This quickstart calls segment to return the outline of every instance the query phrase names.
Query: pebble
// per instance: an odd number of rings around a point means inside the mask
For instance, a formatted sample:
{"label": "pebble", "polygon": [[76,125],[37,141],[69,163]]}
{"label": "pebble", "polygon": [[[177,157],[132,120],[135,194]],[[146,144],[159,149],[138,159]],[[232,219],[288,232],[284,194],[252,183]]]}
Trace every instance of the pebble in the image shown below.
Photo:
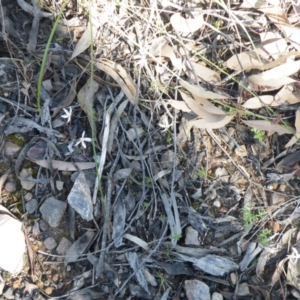
{"label": "pebble", "polygon": [[41,205],[40,209],[40,213],[41,211],[44,220],[52,227],[58,227],[66,209],[67,205],[67,203],[56,199],[54,197],[50,197],[45,200],[45,202]]}
{"label": "pebble", "polygon": [[45,293],[48,295],[51,295],[53,292],[55,288],[53,287],[48,287],[45,289]]}
{"label": "pebble", "polygon": [[47,231],[49,228],[49,226],[47,222],[43,220],[40,220],[39,223],[40,229],[43,231]]}
{"label": "pebble", "polygon": [[72,242],[67,239],[68,238],[63,237],[60,242],[56,250],[59,255],[65,255],[70,247],[71,247],[72,243]]}
{"label": "pebble", "polygon": [[32,193],[26,193],[26,195],[24,197],[25,200],[28,201],[32,199],[33,197]]}
{"label": "pebble", "polygon": [[54,249],[57,245],[57,244],[54,238],[52,237],[50,237],[44,240],[44,246],[49,250],[50,250]]}
{"label": "pebble", "polygon": [[91,197],[90,189],[86,179],[84,173],[79,173],[71,190],[67,198],[68,198],[68,202],[71,207],[84,219],[90,222],[93,218],[93,205]]}
{"label": "pebble", "polygon": [[52,280],[55,284],[56,283],[58,282],[60,277],[58,273],[57,273],[52,276]]}
{"label": "pebble", "polygon": [[185,245],[189,245],[200,246],[200,242],[198,238],[199,236],[199,235],[198,231],[193,228],[194,227],[189,226],[186,228],[186,232]]}
{"label": "pebble", "polygon": [[61,191],[63,188],[64,182],[62,181],[56,181],[56,187],[58,191]]}
{"label": "pebble", "polygon": [[10,287],[4,292],[3,296],[7,299],[13,299],[14,298],[13,293],[13,289],[14,288]]}
{"label": "pebble", "polygon": [[34,198],[30,200],[25,204],[26,211],[30,214],[34,213],[38,205],[38,203],[37,199]]}
{"label": "pebble", "polygon": [[5,190],[8,192],[12,193],[16,191],[16,183],[11,181],[9,183],[8,181],[5,185]]}

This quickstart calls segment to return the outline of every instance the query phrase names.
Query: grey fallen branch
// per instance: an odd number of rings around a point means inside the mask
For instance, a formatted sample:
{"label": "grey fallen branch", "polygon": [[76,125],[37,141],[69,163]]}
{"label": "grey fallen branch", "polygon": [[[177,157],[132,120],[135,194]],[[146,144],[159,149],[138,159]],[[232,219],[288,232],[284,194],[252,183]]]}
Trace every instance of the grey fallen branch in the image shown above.
{"label": "grey fallen branch", "polygon": [[[33,17],[34,15],[34,7],[29,4],[23,0],[17,0],[18,3],[21,8],[26,12],[32,15]],[[52,13],[42,12],[41,10],[40,17],[48,18],[52,18],[53,16],[53,14]]]}
{"label": "grey fallen branch", "polygon": [[18,133],[23,132],[27,132],[33,129],[34,128],[41,132],[46,134],[48,136],[55,136],[59,138],[63,137],[62,136],[58,131],[47,128],[39,125],[35,122],[31,120],[25,118],[19,117],[14,117],[7,120],[6,128],[4,130],[4,134],[7,135],[18,132]]}

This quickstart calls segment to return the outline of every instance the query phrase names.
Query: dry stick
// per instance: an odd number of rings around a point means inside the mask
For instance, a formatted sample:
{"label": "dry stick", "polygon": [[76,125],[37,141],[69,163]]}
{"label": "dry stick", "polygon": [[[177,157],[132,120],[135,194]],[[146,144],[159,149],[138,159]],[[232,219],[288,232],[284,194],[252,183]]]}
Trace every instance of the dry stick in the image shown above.
{"label": "dry stick", "polygon": [[[120,102],[124,95],[123,91],[122,91],[114,98],[111,93],[111,98],[114,102],[111,104],[106,112],[103,129],[104,127],[104,132],[102,142],[102,151],[100,160],[97,173],[97,177],[95,181],[94,189],[93,193],[93,197],[92,201],[95,206],[98,191],[99,185],[101,179],[104,166],[106,158],[108,141],[109,137],[110,129],[110,125],[111,115],[113,110],[119,102]],[[109,88],[110,94],[111,92]]]}
{"label": "dry stick", "polygon": [[29,38],[27,46],[27,50],[31,52],[36,50],[37,42],[37,38],[39,29],[39,25],[41,13],[41,8],[40,10],[39,4],[37,0],[31,0],[33,4],[33,7],[32,12],[34,17],[32,22],[32,26],[29,34]]}
{"label": "dry stick", "polygon": [[[34,7],[29,4],[23,0],[17,0],[18,3],[21,8],[26,12],[34,16]],[[43,12],[41,10],[40,15],[41,17],[48,18],[52,18],[53,14],[51,13],[49,13]]]}
{"label": "dry stick", "polygon": [[[113,182],[112,178],[116,167],[121,155],[119,150],[118,153],[113,165],[110,170],[109,176],[108,177],[108,181],[107,192],[105,196],[102,200],[102,202],[105,214],[104,215],[103,232],[101,246],[101,250],[105,249],[106,247],[108,229],[110,220],[111,198],[113,187]],[[105,252],[101,252],[100,255],[96,268],[96,278],[102,277],[102,273],[104,270],[104,260]]]}

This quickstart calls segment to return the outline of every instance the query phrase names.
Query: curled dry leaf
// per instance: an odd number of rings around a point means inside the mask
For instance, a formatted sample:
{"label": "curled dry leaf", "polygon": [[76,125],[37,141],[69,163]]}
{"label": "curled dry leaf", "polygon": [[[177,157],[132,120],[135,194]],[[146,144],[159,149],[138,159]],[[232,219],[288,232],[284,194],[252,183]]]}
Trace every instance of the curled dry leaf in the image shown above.
{"label": "curled dry leaf", "polygon": [[171,61],[173,66],[180,71],[181,69],[182,71],[182,60],[181,58],[177,58],[172,47],[166,44],[163,48],[161,54],[161,56],[168,57]]}
{"label": "curled dry leaf", "polygon": [[148,51],[151,55],[156,56],[161,56],[162,51],[163,47],[167,44],[167,40],[166,40],[165,36],[161,36],[157,38],[156,38],[151,41],[151,45],[148,46]]}
{"label": "curled dry leaf", "polygon": [[185,36],[186,36],[196,31],[202,27],[204,23],[203,14],[199,14],[196,18],[187,19],[183,17],[182,17],[180,13],[176,13],[171,16],[170,21],[172,25],[172,26],[180,35]]}
{"label": "curled dry leaf", "polygon": [[277,124],[273,124],[272,122],[264,120],[255,120],[247,121],[243,120],[243,122],[247,125],[252,128],[256,128],[260,130],[273,132],[277,132],[279,135],[286,134],[293,134],[294,132],[294,130],[290,127],[286,127],[282,125]]}
{"label": "curled dry leaf", "polygon": [[190,113],[191,111],[191,110],[188,106],[184,101],[180,101],[171,99],[172,100],[165,100],[166,103],[171,105],[174,108],[178,110],[182,110],[181,111]]}
{"label": "curled dry leaf", "polygon": [[133,105],[136,101],[136,89],[133,81],[129,74],[126,71],[122,66],[111,61],[106,59],[102,59],[100,62],[96,62],[95,64],[96,68],[97,68],[103,71],[113,78],[117,83],[123,91]]}
{"label": "curled dry leaf", "polygon": [[213,122],[219,121],[223,119],[223,118],[226,114],[220,109],[209,102],[208,100],[200,98],[199,97],[195,100],[184,93],[180,92],[181,95],[184,100],[189,108],[198,116],[208,121]]}
{"label": "curled dry leaf", "polygon": [[96,128],[95,123],[95,115],[93,106],[94,100],[94,95],[97,91],[99,87],[99,84],[91,78],[89,78],[85,85],[84,85],[78,93],[78,101],[82,109],[83,109],[87,116],[93,133],[94,132]]}
{"label": "curled dry leaf", "polygon": [[297,72],[299,71],[300,65],[300,60],[298,61],[290,61],[283,64],[274,68],[256,75],[252,75],[248,77],[249,82],[254,85],[273,87],[280,87],[286,84],[288,84],[297,81],[287,76],[292,75]]}
{"label": "curled dry leaf", "polygon": [[209,91],[208,91],[201,87],[197,85],[191,84],[181,79],[179,81],[182,86],[190,92],[191,92],[194,98],[199,97],[203,99],[203,98],[210,99],[227,99],[228,97],[229,96],[219,94]]}
{"label": "curled dry leaf", "polygon": [[97,15],[98,13],[97,9],[91,9],[90,12],[90,20],[85,31],[78,42],[75,48],[71,57],[71,59],[75,58],[77,56],[87,49],[95,39],[97,35],[97,31],[100,25],[97,19]]}
{"label": "curled dry leaf", "polygon": [[[211,84],[215,84],[221,80],[220,75],[216,72],[199,63],[190,62],[186,62],[185,67],[184,65],[184,70],[187,76],[193,80],[205,81]],[[196,74],[197,78],[194,78]]]}
{"label": "curled dry leaf", "polygon": [[256,109],[260,108],[264,106],[277,106],[281,104],[280,102],[278,105],[273,105],[274,103],[276,104],[276,102],[274,100],[274,96],[268,95],[265,95],[261,96],[253,97],[247,100],[243,105],[244,108],[249,109]]}
{"label": "curled dry leaf", "polygon": [[268,56],[266,52],[260,48],[256,48],[255,51],[250,51],[239,53],[241,54],[234,55],[225,62],[224,65],[226,67],[236,71],[245,71],[253,69],[261,69],[262,71],[264,63],[268,62],[267,60]]}
{"label": "curled dry leaf", "polygon": [[231,115],[232,116],[224,115],[220,120],[213,122],[209,122],[208,120],[202,119],[198,120],[194,120],[190,121],[191,124],[196,127],[202,129],[216,129],[221,128],[228,124],[233,118],[235,116]]}
{"label": "curled dry leaf", "polygon": [[283,53],[288,52],[288,46],[286,41],[279,33],[275,32],[265,32],[260,34],[260,36],[262,43],[261,47],[275,59],[279,58],[280,53]]}
{"label": "curled dry leaf", "polygon": [[286,102],[289,104],[295,104],[300,102],[300,94],[295,91],[295,87],[293,86],[297,83],[291,83],[293,84],[285,85],[275,96],[275,100],[276,102],[280,102],[282,104]]}
{"label": "curled dry leaf", "polygon": [[280,8],[280,6],[273,5],[270,7],[262,7],[258,9],[263,12],[264,12],[267,17],[272,21],[274,22],[277,27],[280,27],[281,24],[287,24],[289,25],[290,23],[288,19],[284,10]]}

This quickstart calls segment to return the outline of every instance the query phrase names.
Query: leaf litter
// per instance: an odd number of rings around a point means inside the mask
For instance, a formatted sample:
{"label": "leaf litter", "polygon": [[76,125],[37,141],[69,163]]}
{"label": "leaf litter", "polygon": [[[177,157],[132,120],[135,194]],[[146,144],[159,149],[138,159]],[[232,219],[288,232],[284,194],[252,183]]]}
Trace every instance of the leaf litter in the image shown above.
{"label": "leaf litter", "polygon": [[[5,147],[1,157],[1,204],[23,223],[30,268],[30,272],[19,289],[23,298],[34,290],[48,296],[64,296],[68,298],[107,299],[108,295],[118,299],[164,299],[182,294],[188,299],[233,298],[251,295],[284,298],[289,294],[297,295],[298,258],[297,225],[300,215],[297,205],[299,166],[299,50],[296,6],[292,3],[290,12],[280,7],[280,3],[240,1],[240,6],[249,8],[242,12],[235,5],[230,8],[215,2],[216,10],[199,3],[201,10],[190,3],[185,7],[167,1],[152,3],[128,3],[118,7],[111,3],[97,4],[89,8],[79,2],[77,15],[89,10],[89,17],[79,18],[69,10],[68,20],[62,22],[69,32],[53,39],[44,71],[40,70],[39,59],[43,56],[50,31],[45,18],[53,17],[34,1],[32,6],[22,1],[17,1],[25,16],[34,15],[29,38],[24,30],[27,19],[11,31],[7,25],[15,18],[7,8],[3,11],[5,19],[3,49],[14,61],[13,65],[0,61],[0,111],[1,141]],[[39,116],[35,103],[35,79],[38,71],[43,73],[42,101],[43,117]],[[17,283],[13,277],[7,278],[0,273],[4,288],[0,293],[6,300]],[[254,285],[241,275],[248,269],[250,277],[259,276],[261,282]],[[24,49],[24,57],[35,57],[30,63],[20,55],[19,49]],[[8,269],[3,261],[0,267],[13,273],[16,268]],[[286,291],[280,288],[280,281],[286,281]],[[218,282],[218,290],[211,288],[211,282]],[[10,247],[7,236],[0,242]],[[65,269],[73,270],[67,280]],[[42,274],[51,285],[40,280]],[[21,233],[17,239],[22,242]]]}

